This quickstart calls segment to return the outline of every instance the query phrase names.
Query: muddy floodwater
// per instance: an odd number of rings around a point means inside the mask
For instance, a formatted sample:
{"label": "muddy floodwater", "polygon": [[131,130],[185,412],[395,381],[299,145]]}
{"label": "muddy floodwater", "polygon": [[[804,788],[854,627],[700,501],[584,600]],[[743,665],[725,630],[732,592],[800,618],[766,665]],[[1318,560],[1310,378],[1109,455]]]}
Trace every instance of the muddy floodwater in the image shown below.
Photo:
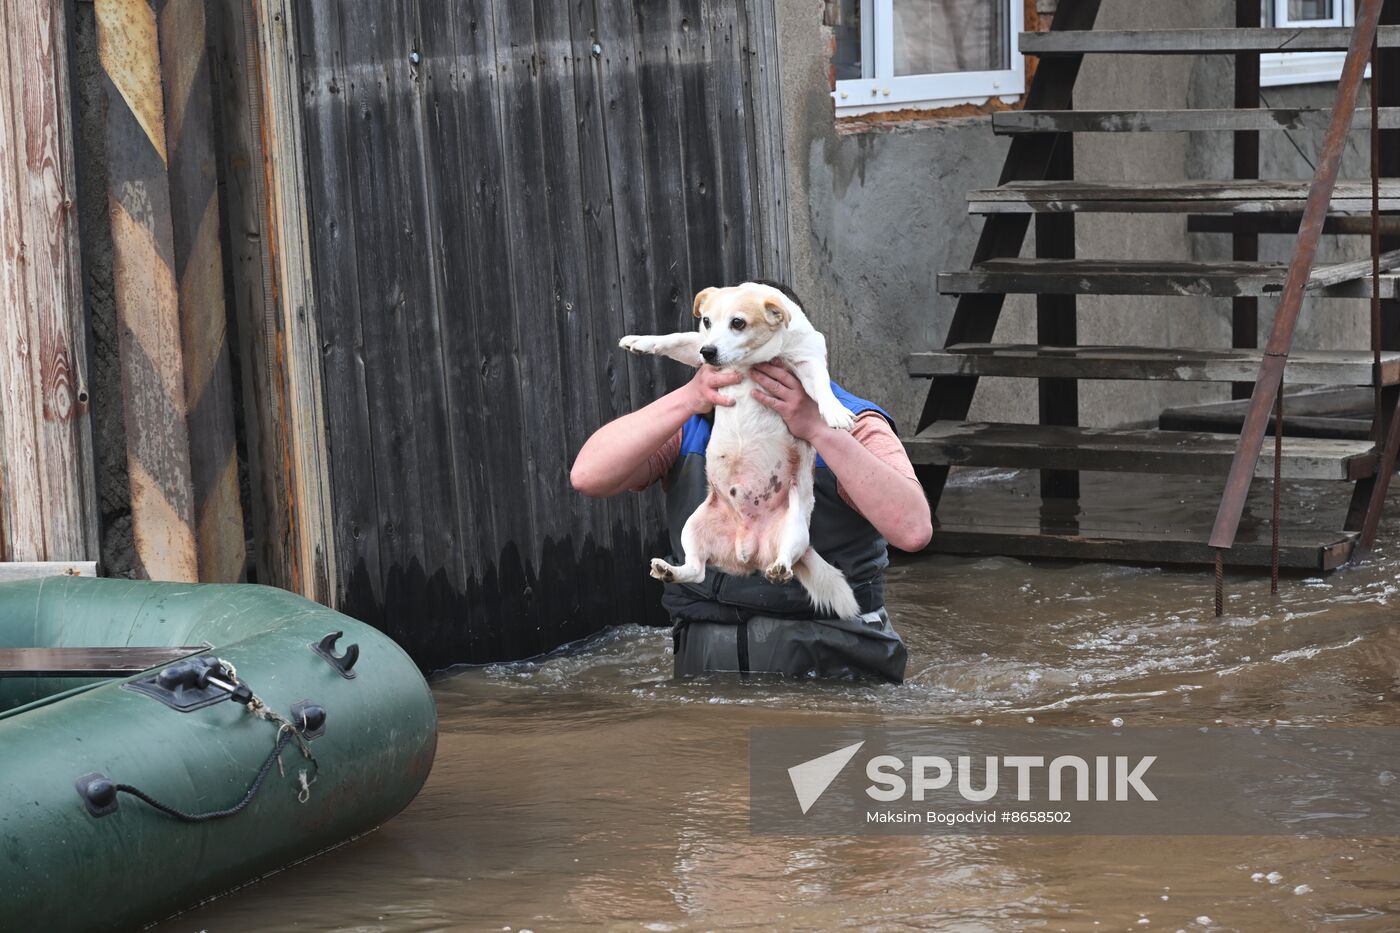
{"label": "muddy floodwater", "polygon": [[[933,556],[903,561],[890,573],[890,608],[910,650],[910,680],[899,687],[672,683],[668,632],[623,625],[558,657],[444,673],[433,678],[442,727],[436,767],[422,795],[399,818],[348,846],[164,924],[164,930],[694,930],[723,929],[992,930],[1400,930],[1400,839],[1260,837],[767,837],[750,834],[747,819],[749,729],[758,726],[941,725],[1105,725],[1118,716],[1131,726],[1287,723],[1355,727],[1400,725],[1400,543],[1389,552],[1326,577],[1287,578],[1279,598],[1270,597],[1267,576],[1231,575],[1226,618],[1213,620],[1207,572]],[[1384,535],[1400,540],[1400,527],[1391,519]]]}

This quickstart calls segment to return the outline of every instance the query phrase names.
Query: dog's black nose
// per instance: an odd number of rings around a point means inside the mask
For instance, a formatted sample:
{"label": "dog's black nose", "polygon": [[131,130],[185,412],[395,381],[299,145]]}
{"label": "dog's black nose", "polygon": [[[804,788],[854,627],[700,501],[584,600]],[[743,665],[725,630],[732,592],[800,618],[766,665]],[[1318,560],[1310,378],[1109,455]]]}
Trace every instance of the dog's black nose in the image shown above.
{"label": "dog's black nose", "polygon": [[719,352],[715,346],[703,346],[700,350],[701,355],[707,363],[714,363]]}

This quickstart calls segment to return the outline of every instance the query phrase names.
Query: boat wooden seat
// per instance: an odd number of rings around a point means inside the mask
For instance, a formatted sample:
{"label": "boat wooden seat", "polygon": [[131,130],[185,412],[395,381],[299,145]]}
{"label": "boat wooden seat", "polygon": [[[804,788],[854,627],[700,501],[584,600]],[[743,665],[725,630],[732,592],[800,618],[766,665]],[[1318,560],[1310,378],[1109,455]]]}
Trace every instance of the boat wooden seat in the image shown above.
{"label": "boat wooden seat", "polygon": [[0,648],[0,677],[95,677],[132,675],[210,650],[206,645],[170,647],[66,647]]}

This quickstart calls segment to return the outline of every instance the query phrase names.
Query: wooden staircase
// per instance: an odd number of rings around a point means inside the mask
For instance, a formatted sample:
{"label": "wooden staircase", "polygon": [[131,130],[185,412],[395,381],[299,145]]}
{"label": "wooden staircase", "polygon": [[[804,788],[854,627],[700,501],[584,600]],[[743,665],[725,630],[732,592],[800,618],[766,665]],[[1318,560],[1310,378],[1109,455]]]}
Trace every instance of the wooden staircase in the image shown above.
{"label": "wooden staircase", "polygon": [[[1380,73],[1396,76],[1383,84],[1378,107],[1349,107],[1340,91],[1337,120],[1332,111],[1260,108],[1257,59],[1261,52],[1347,50],[1354,29],[1259,28],[1259,0],[1237,0],[1237,28],[1093,32],[1099,0],[1061,0],[1051,32],[1022,34],[1020,49],[1041,59],[1023,110],[993,114],[992,128],[1013,138],[999,185],[968,194],[969,210],[986,218],[971,268],[938,275],[939,292],[960,296],[944,347],[908,357],[909,375],[932,381],[917,433],[904,440],[939,519],[931,548],[946,552],[1180,563],[1208,562],[1225,548],[1232,563],[1329,571],[1350,559],[1385,495],[1372,496],[1387,453],[1381,439],[1400,398],[1400,221],[1400,208],[1400,105],[1400,40],[1400,0],[1358,0],[1357,23],[1374,23]],[[1189,475],[1249,482],[1249,477],[1353,483],[1351,504],[1333,529],[1278,527],[1274,544],[1255,526],[1234,537],[1244,500],[1238,491],[1223,498],[1216,528],[1087,528],[1076,517],[1081,471]],[[1281,455],[1275,464],[1273,441],[1252,447],[1240,428],[1251,405],[1271,410],[1275,402],[1262,375],[1275,352],[1258,349],[1258,299],[1302,300],[1302,293],[1372,302],[1374,347],[1353,351],[1287,350],[1280,390],[1288,407],[1327,386],[1332,399],[1348,393],[1351,414],[1363,395],[1365,430],[1328,431],[1301,410],[1296,432],[1286,411]],[[1235,109],[1087,111],[1073,109],[1073,87],[1085,54],[1231,54],[1236,60]],[[1224,131],[1233,133],[1235,179],[1140,183],[1074,178],[1074,133]],[[1080,295],[1162,295],[1163,311],[1178,296],[1208,296],[1232,301],[1233,347],[1077,346],[1076,297]],[[1077,379],[1231,383],[1237,402],[1220,403],[1208,430],[1106,429],[1079,427]],[[1085,213],[1188,214],[1188,230],[1231,233],[1232,261],[1099,260],[1075,255],[1074,215]],[[1370,178],[1338,180],[1313,208],[1317,231],[1299,230],[1320,179],[1258,179],[1259,132],[1330,127],[1329,137],[1370,129],[1380,144],[1377,189]],[[947,519],[937,513],[950,466],[998,467],[1040,470],[1041,519],[1031,525]],[[1036,379],[1041,417],[1036,425],[965,422],[981,376]],[[1038,344],[1000,346],[991,342],[1006,294],[1036,294]],[[1357,262],[1313,263],[1318,231],[1372,234],[1373,256]],[[1258,261],[1258,237],[1276,233],[1295,235],[1299,251],[1291,264]],[[1036,231],[1036,256],[1019,255],[1032,222]],[[1297,275],[1299,295],[1285,295],[1291,274]],[[1220,496],[1224,482],[1204,485]]]}

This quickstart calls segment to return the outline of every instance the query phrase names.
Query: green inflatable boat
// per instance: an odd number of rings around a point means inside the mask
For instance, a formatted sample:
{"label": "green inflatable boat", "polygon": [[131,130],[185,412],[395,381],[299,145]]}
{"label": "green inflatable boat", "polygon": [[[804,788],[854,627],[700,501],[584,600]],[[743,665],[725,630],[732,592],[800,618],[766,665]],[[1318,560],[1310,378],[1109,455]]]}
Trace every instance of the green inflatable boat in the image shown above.
{"label": "green inflatable boat", "polygon": [[162,919],[370,831],[406,807],[429,775],[436,748],[436,712],[428,687],[413,662],[391,639],[370,627],[290,593],[256,585],[194,585],[57,577],[0,585],[0,928],[34,930],[129,929]]}

